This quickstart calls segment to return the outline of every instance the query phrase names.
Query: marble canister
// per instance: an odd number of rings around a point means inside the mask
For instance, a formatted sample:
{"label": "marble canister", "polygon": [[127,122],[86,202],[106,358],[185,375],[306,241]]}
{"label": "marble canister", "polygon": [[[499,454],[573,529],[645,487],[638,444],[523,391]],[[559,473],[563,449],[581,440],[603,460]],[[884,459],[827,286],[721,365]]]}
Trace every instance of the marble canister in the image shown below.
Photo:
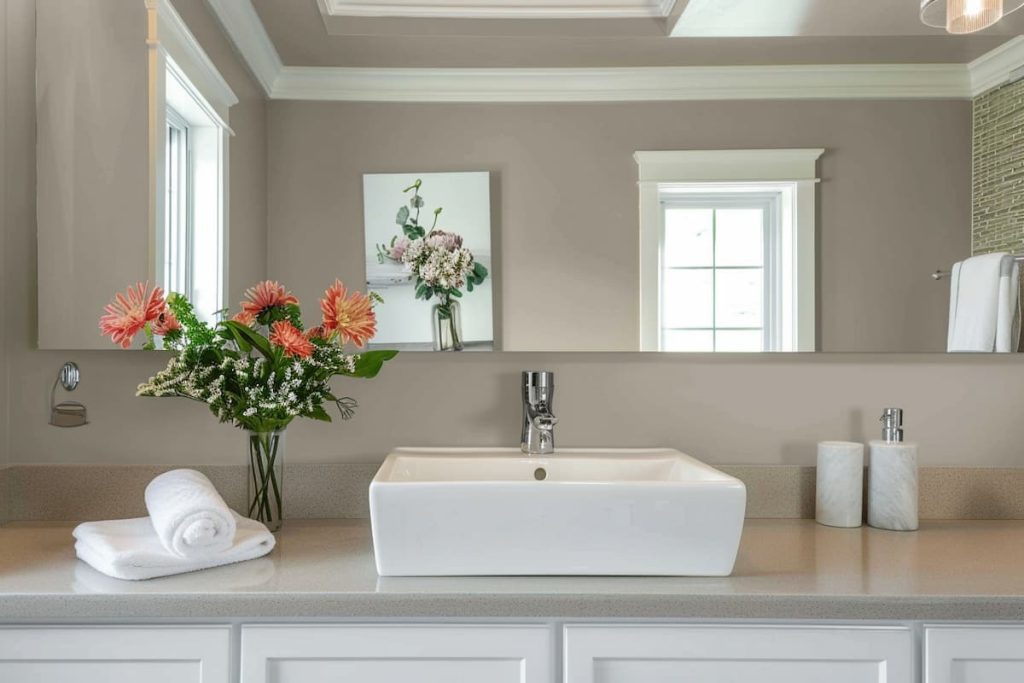
{"label": "marble canister", "polygon": [[909,531],[918,529],[918,461],[916,444],[899,442],[871,441],[870,448],[868,499],[868,524],[873,527],[892,530]]}
{"label": "marble canister", "polygon": [[821,524],[836,527],[861,527],[863,516],[863,495],[864,445],[859,443],[838,441],[818,442],[817,462],[816,511],[816,521]]}

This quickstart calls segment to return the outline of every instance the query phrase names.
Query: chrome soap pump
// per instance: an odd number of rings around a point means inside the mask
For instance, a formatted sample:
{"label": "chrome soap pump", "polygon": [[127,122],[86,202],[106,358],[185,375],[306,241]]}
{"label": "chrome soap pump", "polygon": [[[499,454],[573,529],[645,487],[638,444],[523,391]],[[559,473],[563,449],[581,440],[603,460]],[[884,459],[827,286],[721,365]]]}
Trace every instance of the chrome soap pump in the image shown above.
{"label": "chrome soap pump", "polygon": [[917,444],[904,442],[903,411],[899,408],[886,408],[880,419],[882,423],[882,439],[870,442],[868,501],[868,524],[873,527],[892,530],[910,531],[918,529],[918,465]]}

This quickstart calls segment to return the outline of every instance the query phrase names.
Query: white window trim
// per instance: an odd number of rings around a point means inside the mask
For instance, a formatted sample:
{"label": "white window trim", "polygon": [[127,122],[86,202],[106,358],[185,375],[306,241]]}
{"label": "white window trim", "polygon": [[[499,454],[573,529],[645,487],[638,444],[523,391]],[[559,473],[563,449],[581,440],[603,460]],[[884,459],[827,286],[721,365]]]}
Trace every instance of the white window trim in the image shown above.
{"label": "white window trim", "polygon": [[796,351],[814,351],[816,347],[815,313],[816,309],[815,260],[817,161],[826,150],[822,148],[805,149],[668,151],[639,151],[633,155],[639,167],[640,223],[640,350],[655,351],[660,349],[661,247],[664,229],[660,192],[663,187],[674,184],[700,183],[708,187],[741,183],[790,183],[795,189],[792,205],[795,240],[792,256],[795,264],[794,308],[797,318]]}
{"label": "white window trim", "polygon": [[219,166],[218,211],[218,230],[220,254],[220,298],[228,297],[229,181],[228,144],[233,132],[229,125],[229,111],[238,99],[169,0],[145,0],[148,21],[149,117],[150,196],[149,227],[150,235],[149,280],[161,283],[163,266],[162,223],[164,216],[165,158],[166,144],[167,78],[173,79],[187,94],[191,105],[199,109],[215,125],[199,131],[202,135],[216,134],[219,139],[216,145],[206,145],[207,149],[215,149]]}

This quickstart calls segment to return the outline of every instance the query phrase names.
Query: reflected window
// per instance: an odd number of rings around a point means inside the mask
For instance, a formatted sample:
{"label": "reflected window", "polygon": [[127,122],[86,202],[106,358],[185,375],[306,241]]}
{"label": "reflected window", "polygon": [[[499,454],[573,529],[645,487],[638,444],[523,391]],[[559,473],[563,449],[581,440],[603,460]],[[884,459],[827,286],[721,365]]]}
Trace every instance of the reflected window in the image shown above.
{"label": "reflected window", "polygon": [[189,147],[188,122],[170,106],[167,111],[165,160],[166,164],[165,173],[166,193],[163,242],[163,287],[166,292],[190,292],[191,273],[187,263],[188,259],[189,235],[192,228],[192,215],[189,209],[191,174]]}
{"label": "reflected window", "polygon": [[708,352],[814,351],[815,345],[815,164],[824,149],[794,149],[790,150],[724,150],[636,152],[640,175],[640,350]]}
{"label": "reflected window", "polygon": [[169,57],[166,61],[165,87],[166,93],[164,152],[162,183],[163,210],[157,226],[156,247],[157,279],[166,292],[176,292],[188,296],[202,319],[212,322],[223,307],[226,273],[225,250],[225,190],[227,129],[212,107]]}
{"label": "reflected window", "polygon": [[705,352],[716,351],[755,352],[782,349],[784,328],[782,297],[790,278],[783,277],[778,256],[781,249],[781,193],[765,192],[702,194],[665,191],[662,198],[664,234],[662,248],[660,349],[667,351]]}

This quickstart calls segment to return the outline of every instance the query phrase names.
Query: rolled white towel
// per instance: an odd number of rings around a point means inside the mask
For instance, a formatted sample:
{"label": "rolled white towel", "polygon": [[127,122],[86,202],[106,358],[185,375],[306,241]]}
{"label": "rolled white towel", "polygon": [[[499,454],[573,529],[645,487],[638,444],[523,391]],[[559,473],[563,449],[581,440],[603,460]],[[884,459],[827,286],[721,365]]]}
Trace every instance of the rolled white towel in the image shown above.
{"label": "rolled white towel", "polygon": [[73,533],[76,540],[75,551],[79,558],[100,572],[114,578],[126,580],[141,580],[195,571],[249,560],[264,556],[274,548],[276,540],[263,524],[230,513],[237,523],[237,536],[225,551],[202,557],[183,558],[167,550],[158,538],[148,517],[84,523],[76,527]]}
{"label": "rolled white towel", "polygon": [[213,557],[231,548],[235,538],[237,527],[235,516],[208,478],[198,471],[187,469],[178,469],[161,474],[152,480],[145,490],[145,501],[156,535],[166,550],[176,556],[193,560]]}

